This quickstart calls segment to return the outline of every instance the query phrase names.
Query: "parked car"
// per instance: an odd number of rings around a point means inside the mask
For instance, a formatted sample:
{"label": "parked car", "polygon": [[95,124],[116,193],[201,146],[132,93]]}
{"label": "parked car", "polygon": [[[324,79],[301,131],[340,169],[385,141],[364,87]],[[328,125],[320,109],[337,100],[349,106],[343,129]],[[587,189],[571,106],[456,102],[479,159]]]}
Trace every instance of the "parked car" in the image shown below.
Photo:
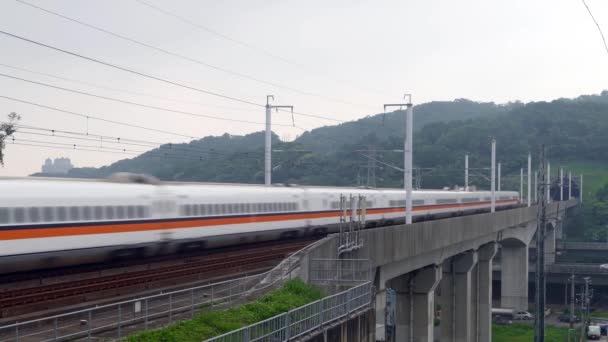
{"label": "parked car", "polygon": [[602,270],[608,270],[608,264],[602,264],[598,267]]}
{"label": "parked car", "polygon": [[601,338],[601,331],[600,326],[596,325],[591,325],[588,327],[587,334],[587,338],[590,339],[595,339],[600,340]]}
{"label": "parked car", "polygon": [[[559,321],[569,323],[571,318],[569,313],[562,313],[558,318]],[[575,315],[573,317],[573,322],[575,322],[577,323],[581,321],[580,317],[579,317]]]}
{"label": "parked car", "polygon": [[510,325],[512,324],[512,320],[507,317],[498,315],[495,315],[493,318],[493,322],[497,325]]}
{"label": "parked car", "polygon": [[526,311],[517,311],[513,313],[513,319],[518,320],[530,320],[534,318],[532,314]]}

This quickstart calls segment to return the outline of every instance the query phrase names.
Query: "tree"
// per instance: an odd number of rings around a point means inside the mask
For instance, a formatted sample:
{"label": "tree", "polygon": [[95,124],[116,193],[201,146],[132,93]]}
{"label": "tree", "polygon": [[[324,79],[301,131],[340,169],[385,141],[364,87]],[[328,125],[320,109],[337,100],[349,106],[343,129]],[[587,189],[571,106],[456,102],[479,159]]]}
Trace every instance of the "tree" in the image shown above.
{"label": "tree", "polygon": [[0,124],[0,165],[4,166],[4,154],[5,144],[6,139],[13,135],[17,130],[16,126],[21,118],[17,113],[11,112],[8,116],[8,121]]}

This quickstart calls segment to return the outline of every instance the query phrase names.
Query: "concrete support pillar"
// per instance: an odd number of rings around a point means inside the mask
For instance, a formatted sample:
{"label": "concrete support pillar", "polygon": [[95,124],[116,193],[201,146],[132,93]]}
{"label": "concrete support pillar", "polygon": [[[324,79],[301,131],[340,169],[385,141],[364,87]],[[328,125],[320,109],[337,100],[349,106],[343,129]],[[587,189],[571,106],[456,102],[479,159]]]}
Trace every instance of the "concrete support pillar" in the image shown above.
{"label": "concrete support pillar", "polygon": [[413,305],[412,301],[413,295],[413,275],[409,273],[392,279],[387,282],[387,287],[393,289],[396,295],[395,310],[395,337],[394,341],[410,341],[410,330],[413,323],[413,318],[415,315],[413,312]]}
{"label": "concrete support pillar", "polygon": [[512,308],[516,310],[528,310],[528,246],[522,243],[516,243],[503,244],[501,251],[501,307],[506,308]]}
{"label": "concrete support pillar", "polygon": [[413,321],[413,342],[434,342],[434,327],[435,305],[434,300],[436,287],[439,285],[442,274],[442,270],[441,266],[431,266],[423,269],[417,272],[414,278],[413,287],[413,310],[414,314]]}
{"label": "concrete support pillar", "polygon": [[477,252],[471,251],[456,256],[444,262],[443,269],[443,278],[441,284],[441,328],[441,342],[468,342],[472,340],[471,321],[472,314],[471,305],[471,272],[477,261]]}
{"label": "concrete support pillar", "polygon": [[434,297],[435,290],[441,279],[442,271],[441,266],[434,265],[401,276],[393,279],[388,282],[388,286],[396,291],[397,296],[396,309],[396,326],[395,341],[434,342],[434,314],[435,310]]}
{"label": "concrete support pillar", "polygon": [[479,248],[478,252],[477,277],[477,289],[478,298],[477,311],[477,331],[476,342],[492,341],[491,319],[492,299],[492,261],[497,251],[497,244],[493,242]]}
{"label": "concrete support pillar", "polygon": [[554,264],[556,256],[556,229],[555,227],[551,229],[548,227],[545,234],[545,264]]}

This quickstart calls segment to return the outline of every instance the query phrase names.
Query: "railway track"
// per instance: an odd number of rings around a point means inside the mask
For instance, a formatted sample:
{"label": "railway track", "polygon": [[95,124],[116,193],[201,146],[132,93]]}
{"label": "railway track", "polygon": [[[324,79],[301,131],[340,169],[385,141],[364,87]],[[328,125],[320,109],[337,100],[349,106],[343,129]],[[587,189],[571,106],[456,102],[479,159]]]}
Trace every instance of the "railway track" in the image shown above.
{"label": "railway track", "polygon": [[140,289],[152,289],[157,284],[162,284],[169,280],[185,280],[194,276],[204,275],[209,277],[225,274],[246,268],[253,269],[269,262],[281,259],[309,244],[311,241],[300,241],[281,245],[259,247],[225,253],[212,254],[199,260],[189,261],[176,265],[165,266],[106,276],[64,282],[27,288],[11,290],[0,292],[0,307],[4,311],[10,311],[15,308],[27,306],[33,308],[44,303],[63,301],[70,298],[81,298],[80,302],[86,301],[87,295],[91,294],[136,287]]}

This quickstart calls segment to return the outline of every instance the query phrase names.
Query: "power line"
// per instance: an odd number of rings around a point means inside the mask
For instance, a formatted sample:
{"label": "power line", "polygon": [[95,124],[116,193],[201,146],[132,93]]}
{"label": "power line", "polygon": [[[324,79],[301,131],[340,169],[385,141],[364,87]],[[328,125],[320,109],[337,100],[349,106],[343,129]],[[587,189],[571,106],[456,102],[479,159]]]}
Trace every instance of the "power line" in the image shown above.
{"label": "power line", "polygon": [[586,3],[585,0],[582,0],[582,2],[586,8],[593,21],[597,27],[598,30],[602,39],[606,51],[608,54],[608,45],[605,38],[601,28],[599,24],[593,15],[592,12]]}
{"label": "power line", "polygon": [[26,104],[56,111],[71,115],[78,116],[84,118],[88,120],[90,119],[134,128],[172,135],[177,136],[193,139],[197,139],[195,137],[174,132],[151,128],[138,125],[113,120],[105,119],[98,117],[89,115],[66,110],[37,103],[29,101],[2,95],[0,95],[0,98],[2,98]]}
{"label": "power line", "polygon": [[[43,47],[86,60],[129,73],[179,87],[233,101],[251,105],[258,107],[265,107],[265,105],[219,93],[198,88],[148,74],[110,63],[63,49],[52,46],[1,30],[0,33],[10,37]],[[316,115],[299,112],[294,112],[294,114],[338,122],[343,122],[342,120]]]}
{"label": "power line", "polygon": [[[48,87],[60,90],[97,98],[146,108],[170,112],[180,114],[226,121],[260,125],[264,125],[266,123],[238,119],[234,119],[204,114],[195,113],[173,109],[149,105],[125,100],[113,98],[96,94],[76,90],[40,82],[0,73],[0,76],[12,79]],[[281,126],[291,127],[291,125],[279,124],[274,125]]]}
{"label": "power line", "polygon": [[200,60],[167,50],[163,48],[139,41],[135,39],[107,30],[70,17],[64,15],[21,0],[14,0],[20,3],[61,18],[98,31],[137,45],[145,47],[162,53],[194,63],[222,72],[241,78],[287,90],[309,96],[319,97],[331,101],[351,105],[359,106],[359,105],[346,101],[329,97],[323,95],[302,90],[274,82],[268,81],[249,75],[234,71],[205,62]]}
{"label": "power line", "polygon": [[327,75],[320,73],[317,69],[308,67],[299,63],[295,62],[249,43],[239,40],[210,28],[199,23],[194,22],[184,17],[149,3],[142,0],[134,0],[137,2],[170,17],[194,27],[233,43],[262,54],[281,61],[287,64],[301,68],[308,72],[313,72],[340,83],[347,83],[356,88],[368,91],[372,91],[379,94],[384,94],[387,92],[360,86],[351,81],[336,79]]}

